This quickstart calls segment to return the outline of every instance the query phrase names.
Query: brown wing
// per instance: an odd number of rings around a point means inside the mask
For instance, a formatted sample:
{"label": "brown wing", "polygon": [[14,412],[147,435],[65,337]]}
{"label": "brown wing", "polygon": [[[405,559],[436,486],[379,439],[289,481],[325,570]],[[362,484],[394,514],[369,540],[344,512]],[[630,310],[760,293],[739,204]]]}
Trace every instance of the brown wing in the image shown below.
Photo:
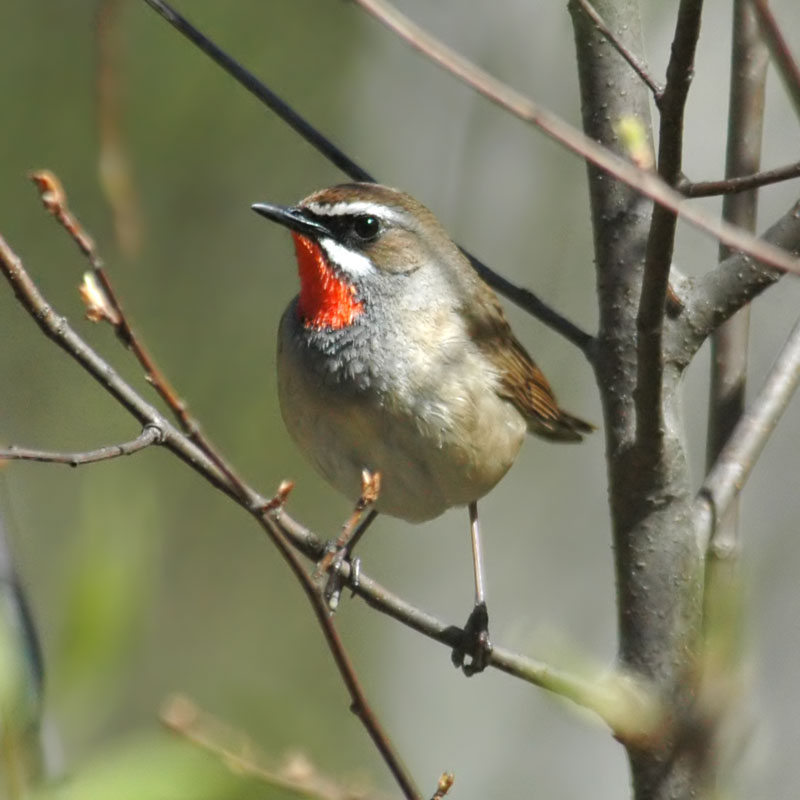
{"label": "brown wing", "polygon": [[564,441],[581,441],[583,434],[591,432],[594,427],[560,408],[549,384],[544,375],[514,335],[497,300],[491,292],[486,292],[480,299],[477,312],[471,318],[471,333],[473,340],[500,373],[499,395],[513,403],[527,421],[529,431],[546,438]]}

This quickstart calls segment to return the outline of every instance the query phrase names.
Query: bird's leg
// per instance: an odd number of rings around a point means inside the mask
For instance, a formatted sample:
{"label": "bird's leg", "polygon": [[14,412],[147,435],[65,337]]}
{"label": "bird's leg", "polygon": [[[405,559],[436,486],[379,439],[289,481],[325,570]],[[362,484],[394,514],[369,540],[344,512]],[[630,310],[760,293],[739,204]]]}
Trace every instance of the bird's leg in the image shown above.
{"label": "bird's leg", "polygon": [[475,606],[486,606],[483,558],[480,538],[477,508],[477,502],[474,501],[469,504],[470,528],[470,532],[472,548],[474,572],[475,594]]}
{"label": "bird's leg", "polygon": [[[465,626],[461,643],[453,650],[452,659],[456,667],[460,667],[468,677],[484,670],[487,666],[492,649],[488,628],[488,612],[485,595],[485,586],[482,551],[480,539],[477,509],[477,501],[469,503],[470,529],[472,546],[475,584],[475,601],[474,606]],[[469,656],[469,662],[464,661]]]}
{"label": "bird's leg", "polygon": [[[315,568],[314,578],[318,579],[324,574],[328,573],[328,580],[324,590],[324,596],[331,610],[336,610],[342,589],[341,564],[348,559],[355,546],[379,513],[373,508],[369,508],[377,501],[380,489],[380,473],[363,470],[362,475],[362,492],[349,518],[344,525],[340,534],[334,542],[329,542],[325,553]],[[352,565],[351,580],[354,586],[357,585],[359,566],[356,559]],[[363,517],[368,508],[370,513]]]}

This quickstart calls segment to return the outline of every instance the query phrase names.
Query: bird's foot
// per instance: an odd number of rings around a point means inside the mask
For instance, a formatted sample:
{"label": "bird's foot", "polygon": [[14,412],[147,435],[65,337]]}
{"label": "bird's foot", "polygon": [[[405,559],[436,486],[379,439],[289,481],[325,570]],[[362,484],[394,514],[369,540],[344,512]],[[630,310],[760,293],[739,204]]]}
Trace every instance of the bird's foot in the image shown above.
{"label": "bird's foot", "polygon": [[453,650],[451,658],[454,665],[459,668],[469,677],[484,670],[488,665],[492,647],[489,637],[488,622],[488,610],[485,602],[480,602],[475,605],[464,627],[461,641]]}
{"label": "bird's foot", "polygon": [[[358,587],[361,563],[359,557],[351,558],[348,546],[338,546],[337,542],[329,541],[326,545],[325,552],[317,564],[312,577],[318,583],[327,575],[322,593],[329,609],[333,612],[337,609],[343,588],[347,583],[354,590]],[[344,568],[345,563],[349,566],[349,570]]]}
{"label": "bird's foot", "polygon": [[[356,558],[352,558],[351,554],[355,546],[377,516],[377,511],[370,507],[377,501],[380,489],[380,473],[366,470],[362,470],[362,493],[354,508],[353,512],[344,525],[340,534],[335,541],[328,541],[312,576],[317,583],[324,575],[328,576],[323,595],[332,612],[336,610],[344,583],[349,580],[350,587],[355,591],[358,586],[358,580],[360,569],[360,561]],[[345,563],[349,564],[349,571],[342,569]]]}

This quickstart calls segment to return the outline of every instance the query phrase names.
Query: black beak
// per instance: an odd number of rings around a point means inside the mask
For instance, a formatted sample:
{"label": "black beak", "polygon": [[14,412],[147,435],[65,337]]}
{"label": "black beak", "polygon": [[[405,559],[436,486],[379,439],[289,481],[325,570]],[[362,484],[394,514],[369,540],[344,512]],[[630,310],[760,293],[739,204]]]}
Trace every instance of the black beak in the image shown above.
{"label": "black beak", "polygon": [[255,212],[298,233],[316,238],[325,237],[331,237],[331,231],[318,221],[306,215],[304,211],[296,207],[288,207],[262,203],[255,203],[251,207]]}

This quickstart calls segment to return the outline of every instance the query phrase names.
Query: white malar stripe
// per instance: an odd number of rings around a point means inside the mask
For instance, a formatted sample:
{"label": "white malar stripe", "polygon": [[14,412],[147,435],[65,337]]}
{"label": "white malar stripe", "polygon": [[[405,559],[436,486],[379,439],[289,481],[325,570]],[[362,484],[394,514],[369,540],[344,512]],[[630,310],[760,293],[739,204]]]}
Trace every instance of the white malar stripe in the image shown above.
{"label": "white malar stripe", "polygon": [[315,202],[306,203],[305,207],[313,213],[322,216],[367,215],[371,215],[388,222],[401,222],[403,218],[400,214],[384,205],[374,203],[367,201],[345,201],[333,204],[322,204]]}
{"label": "white malar stripe", "polygon": [[320,238],[319,243],[329,260],[345,273],[356,279],[376,271],[370,259],[363,255],[349,249],[330,238]]}

